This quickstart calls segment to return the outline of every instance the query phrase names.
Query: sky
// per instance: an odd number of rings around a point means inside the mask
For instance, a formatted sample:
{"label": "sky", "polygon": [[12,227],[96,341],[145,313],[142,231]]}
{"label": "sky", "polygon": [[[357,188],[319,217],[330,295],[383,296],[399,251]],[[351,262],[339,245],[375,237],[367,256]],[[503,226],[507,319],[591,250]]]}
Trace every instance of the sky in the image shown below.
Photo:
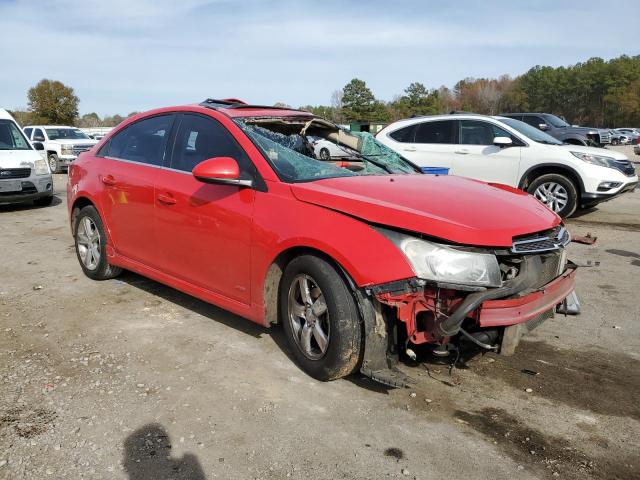
{"label": "sky", "polygon": [[367,1],[307,0],[57,0],[0,0],[0,106],[11,109],[27,107],[26,91],[43,78],[59,80],[73,88],[80,99],[80,114],[95,112],[102,116],[148,110],[156,107],[200,102],[206,98],[239,98],[254,104],[271,104],[280,101],[293,106],[329,104],[331,94],[355,77],[363,79],[378,99],[391,100],[413,82],[420,82],[431,88],[451,86],[464,77],[496,77],[503,74],[519,75],[535,65],[570,65],[593,57],[612,58],[623,54],[640,55],[640,35],[637,0],[610,2],[584,0],[488,1],[372,0]]}

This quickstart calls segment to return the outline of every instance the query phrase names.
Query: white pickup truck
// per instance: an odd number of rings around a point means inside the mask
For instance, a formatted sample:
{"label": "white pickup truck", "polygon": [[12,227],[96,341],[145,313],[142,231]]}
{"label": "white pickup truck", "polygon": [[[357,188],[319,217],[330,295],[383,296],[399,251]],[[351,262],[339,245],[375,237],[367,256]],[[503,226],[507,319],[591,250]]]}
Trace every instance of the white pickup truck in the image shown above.
{"label": "white pickup truck", "polygon": [[23,128],[25,135],[30,139],[32,143],[42,143],[47,156],[50,169],[52,173],[59,173],[69,165],[79,154],[92,148],[98,141],[92,139],[78,128],[66,126],[40,125],[28,126]]}

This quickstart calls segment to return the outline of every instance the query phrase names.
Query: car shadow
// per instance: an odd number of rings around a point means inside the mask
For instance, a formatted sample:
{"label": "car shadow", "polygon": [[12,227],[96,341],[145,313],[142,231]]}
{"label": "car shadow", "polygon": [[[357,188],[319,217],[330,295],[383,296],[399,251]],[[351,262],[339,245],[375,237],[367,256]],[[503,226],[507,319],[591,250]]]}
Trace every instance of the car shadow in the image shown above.
{"label": "car shadow", "polygon": [[179,480],[205,480],[205,475],[199,461],[195,455],[188,453],[178,458],[171,458],[172,443],[167,431],[161,424],[151,423],[139,428],[127,437],[124,443],[124,457],[122,463],[129,480],[153,480],[169,478]]}
{"label": "car shadow", "polygon": [[281,351],[295,364],[295,360],[288,346],[284,332],[280,325],[273,325],[268,328],[209,303],[148,278],[126,270],[115,281],[121,281],[131,286],[142,290],[211,320],[232,328],[256,339],[268,334]]}
{"label": "car shadow", "polygon": [[42,206],[36,205],[32,202],[16,203],[0,205],[0,212],[13,212],[33,210],[44,209],[55,206],[59,205],[63,202],[55,193],[52,202],[50,205]]}

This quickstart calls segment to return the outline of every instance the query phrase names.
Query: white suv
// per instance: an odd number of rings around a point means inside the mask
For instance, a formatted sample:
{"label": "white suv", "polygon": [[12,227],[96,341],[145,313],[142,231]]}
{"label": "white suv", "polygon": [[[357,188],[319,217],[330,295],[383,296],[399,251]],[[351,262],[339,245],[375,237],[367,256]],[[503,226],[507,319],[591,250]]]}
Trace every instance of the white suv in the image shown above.
{"label": "white suv", "polygon": [[377,139],[427,171],[431,169],[448,169],[450,174],[468,177],[488,182],[499,183],[522,189],[532,194],[551,209],[563,217],[571,215],[577,207],[590,207],[635,188],[638,178],[631,163],[624,154],[611,150],[575,145],[566,145],[547,134],[521,121],[503,117],[492,117],[470,114],[455,114],[413,118],[392,123],[377,134]]}
{"label": "white suv", "polygon": [[32,201],[37,205],[43,206],[51,204],[53,200],[53,180],[46,161],[42,157],[39,151],[32,146],[10,114],[5,110],[0,108],[0,204],[18,203]]}
{"label": "white suv", "polygon": [[50,168],[53,173],[59,173],[73,161],[79,154],[92,148],[98,141],[92,139],[78,128],[66,126],[59,126],[48,125],[44,126],[28,126],[23,129],[28,138],[35,144],[42,143],[47,156]]}

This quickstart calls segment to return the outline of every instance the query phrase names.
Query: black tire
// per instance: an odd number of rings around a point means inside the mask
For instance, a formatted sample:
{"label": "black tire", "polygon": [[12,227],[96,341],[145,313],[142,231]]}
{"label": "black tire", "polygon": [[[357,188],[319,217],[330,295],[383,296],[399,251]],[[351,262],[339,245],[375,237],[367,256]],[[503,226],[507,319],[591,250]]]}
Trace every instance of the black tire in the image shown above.
{"label": "black tire", "polygon": [[[104,280],[113,278],[119,275],[122,270],[120,267],[114,266],[108,263],[106,250],[107,244],[106,240],[107,238],[104,227],[99,214],[93,205],[82,208],[75,218],[73,227],[74,231],[75,248],[78,260],[83,271],[86,276],[94,280]],[[85,218],[90,219],[95,228],[93,231],[98,233],[99,237],[99,243],[97,249],[99,252],[99,260],[93,268],[86,265],[81,254],[78,233]]]}
{"label": "black tire", "polygon": [[61,172],[61,168],[58,156],[54,153],[52,153],[48,155],[48,161],[50,169],[52,173],[59,173]]}
{"label": "black tire", "polygon": [[328,149],[323,147],[320,151],[319,154],[320,159],[324,161],[327,161],[331,159],[331,157],[330,153]]}
{"label": "black tire", "polygon": [[[362,349],[362,327],[354,296],[339,271],[327,261],[312,255],[303,255],[292,260],[285,269],[279,288],[280,316],[289,346],[296,360],[303,370],[311,376],[322,381],[328,381],[344,377],[352,373],[359,365]],[[289,317],[289,296],[292,285],[302,274],[311,278],[317,285],[326,303],[326,316],[323,320],[328,323],[328,345],[322,357],[317,359],[310,359],[305,354],[296,337],[293,324]]]}
{"label": "black tire", "polygon": [[50,196],[38,198],[33,201],[34,205],[39,206],[48,206],[52,204],[54,196],[52,195],[48,195]]}
{"label": "black tire", "polygon": [[546,174],[536,178],[530,183],[527,189],[527,192],[535,196],[536,190],[542,185],[550,183],[554,183],[562,186],[567,193],[567,201],[565,206],[556,212],[561,218],[567,218],[575,212],[579,202],[579,195],[576,186],[572,180],[562,174],[553,173],[549,174]]}

